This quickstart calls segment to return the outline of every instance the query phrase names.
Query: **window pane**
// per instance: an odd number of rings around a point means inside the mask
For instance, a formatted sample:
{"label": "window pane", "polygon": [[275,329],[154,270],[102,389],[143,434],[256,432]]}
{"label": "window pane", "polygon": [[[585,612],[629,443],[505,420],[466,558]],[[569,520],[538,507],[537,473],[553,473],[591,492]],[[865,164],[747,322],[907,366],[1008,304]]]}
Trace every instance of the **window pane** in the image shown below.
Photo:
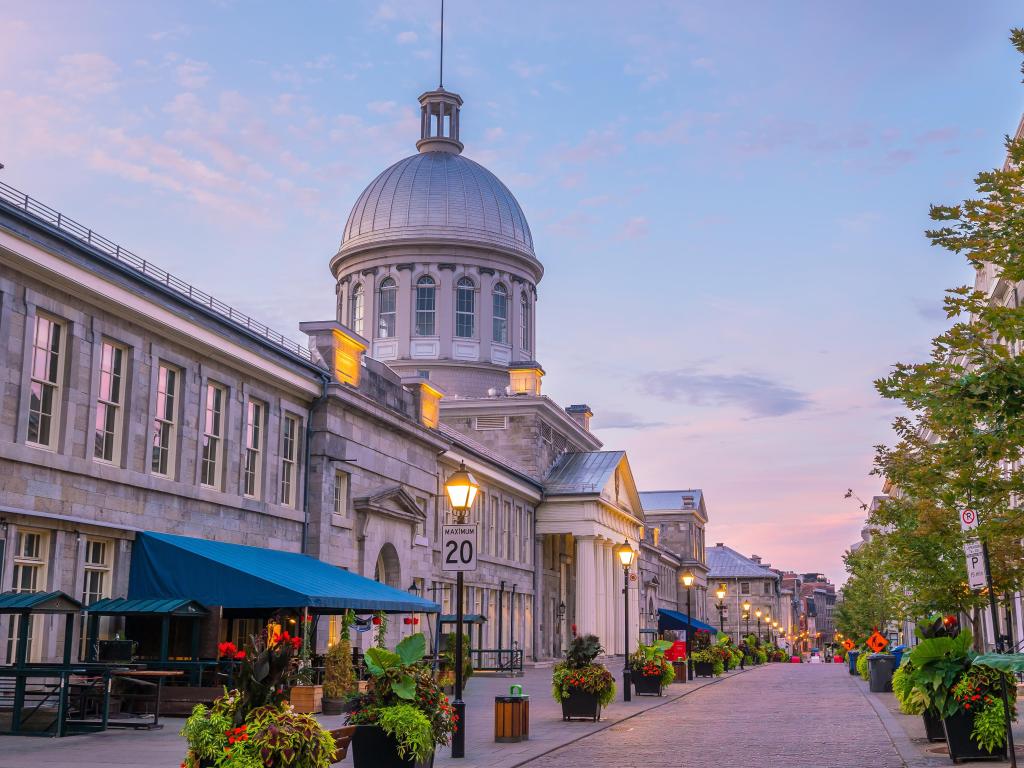
{"label": "window pane", "polygon": [[433,280],[428,277],[423,277],[417,282],[415,297],[415,334],[421,336],[431,336],[435,334],[435,306],[436,290]]}
{"label": "window pane", "polygon": [[507,343],[508,339],[507,332],[507,290],[502,284],[498,284],[495,289],[492,297],[493,333],[493,340],[500,343]]}
{"label": "window pane", "polygon": [[456,336],[464,338],[471,338],[475,331],[475,286],[469,278],[461,278],[458,284],[456,292]]}
{"label": "window pane", "polygon": [[379,291],[378,310],[378,336],[384,338],[395,337],[397,287],[394,281],[388,278],[381,283]]}

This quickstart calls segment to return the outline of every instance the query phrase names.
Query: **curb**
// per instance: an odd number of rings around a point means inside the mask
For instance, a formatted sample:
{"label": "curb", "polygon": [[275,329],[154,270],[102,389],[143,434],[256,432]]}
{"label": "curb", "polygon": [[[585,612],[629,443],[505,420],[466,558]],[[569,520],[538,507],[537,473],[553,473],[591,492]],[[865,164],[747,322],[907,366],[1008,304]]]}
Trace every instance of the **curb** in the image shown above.
{"label": "curb", "polygon": [[596,729],[565,742],[561,743],[512,765],[508,768],[520,768],[538,759],[570,745],[577,743],[603,731],[662,707],[676,702],[687,696],[697,693],[707,687],[719,684],[744,673],[752,671],[751,669],[739,669],[726,676],[724,675],[698,687],[687,690],[671,698],[617,720],[609,722]]}
{"label": "curb", "polygon": [[870,694],[866,683],[856,677],[851,682],[869,704],[879,720],[885,732],[897,753],[907,768],[930,768],[937,766],[949,764],[949,758],[936,755],[928,755],[922,752],[918,745],[913,741],[889,709],[879,700]]}

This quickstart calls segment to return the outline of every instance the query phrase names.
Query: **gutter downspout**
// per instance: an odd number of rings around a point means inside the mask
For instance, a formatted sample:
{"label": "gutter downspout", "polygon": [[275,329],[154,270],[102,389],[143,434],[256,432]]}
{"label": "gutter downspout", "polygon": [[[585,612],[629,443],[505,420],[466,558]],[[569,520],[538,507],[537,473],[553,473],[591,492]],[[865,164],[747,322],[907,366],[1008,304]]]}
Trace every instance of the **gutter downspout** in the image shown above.
{"label": "gutter downspout", "polygon": [[512,590],[509,601],[509,606],[510,618],[509,625],[510,647],[512,651],[510,655],[510,665],[514,664],[516,643],[515,638],[515,598],[518,584],[513,583]]}
{"label": "gutter downspout", "polygon": [[313,420],[315,412],[327,399],[328,395],[327,389],[332,379],[329,373],[321,373],[321,393],[310,406],[306,424],[304,448],[303,475],[303,518],[301,548],[301,554],[308,554],[308,535],[310,511],[309,492],[310,478],[311,445],[313,433]]}

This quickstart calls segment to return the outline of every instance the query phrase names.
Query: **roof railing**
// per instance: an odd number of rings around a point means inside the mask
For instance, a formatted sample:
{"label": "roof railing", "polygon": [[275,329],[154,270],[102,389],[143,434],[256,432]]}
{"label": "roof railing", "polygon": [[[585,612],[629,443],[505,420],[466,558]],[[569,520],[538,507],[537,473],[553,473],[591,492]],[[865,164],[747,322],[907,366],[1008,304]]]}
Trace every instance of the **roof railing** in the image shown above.
{"label": "roof railing", "polygon": [[0,202],[22,211],[36,219],[69,235],[102,254],[161,284],[193,303],[210,310],[237,327],[244,329],[306,361],[313,362],[310,351],[304,346],[164,270],[35,199],[0,181]]}

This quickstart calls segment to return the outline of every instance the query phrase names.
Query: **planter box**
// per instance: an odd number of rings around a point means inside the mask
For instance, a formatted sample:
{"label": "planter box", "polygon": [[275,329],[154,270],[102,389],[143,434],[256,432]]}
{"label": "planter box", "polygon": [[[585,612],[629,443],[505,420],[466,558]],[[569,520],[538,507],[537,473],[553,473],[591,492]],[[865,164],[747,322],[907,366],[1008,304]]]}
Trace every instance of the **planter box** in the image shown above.
{"label": "planter box", "polygon": [[316,714],[321,712],[322,707],[323,689],[323,685],[316,685],[312,686],[294,686],[290,689],[289,696],[289,701],[296,710],[301,713]]}
{"label": "planter box", "polygon": [[574,719],[589,719],[595,722],[600,719],[601,709],[597,696],[584,691],[570,690],[569,697],[561,701],[562,707],[563,720],[568,721]]}
{"label": "planter box", "polygon": [[688,677],[687,662],[685,661],[672,661],[673,667],[675,673],[675,677],[672,683],[682,683],[687,682]]}
{"label": "planter box", "polygon": [[398,757],[395,741],[378,726],[361,725],[356,727],[355,732],[352,736],[351,741],[354,768],[433,768],[433,753],[427,761],[417,762],[411,758],[403,759]]}
{"label": "planter box", "polygon": [[708,662],[694,662],[694,677],[712,677],[714,676],[712,663]]}
{"label": "planter box", "polygon": [[986,759],[1005,760],[1007,756],[1007,751],[1005,743],[1001,749],[991,752],[981,749],[971,738],[974,722],[974,713],[959,712],[943,720],[943,725],[950,757],[955,764],[964,760],[982,760]]}
{"label": "planter box", "polygon": [[323,696],[321,713],[325,715],[338,715],[343,714],[345,699],[335,699],[324,697]]}
{"label": "planter box", "polygon": [[925,727],[927,740],[930,742],[945,742],[945,732],[943,728],[942,719],[927,712],[922,715]]}
{"label": "planter box", "polygon": [[352,738],[357,726],[345,726],[340,728],[332,730],[330,732],[335,741],[335,752],[332,763],[341,763],[345,758]]}
{"label": "planter box", "polygon": [[637,695],[647,695],[662,696],[662,689],[660,675],[656,676],[649,676],[631,673],[631,678]]}

